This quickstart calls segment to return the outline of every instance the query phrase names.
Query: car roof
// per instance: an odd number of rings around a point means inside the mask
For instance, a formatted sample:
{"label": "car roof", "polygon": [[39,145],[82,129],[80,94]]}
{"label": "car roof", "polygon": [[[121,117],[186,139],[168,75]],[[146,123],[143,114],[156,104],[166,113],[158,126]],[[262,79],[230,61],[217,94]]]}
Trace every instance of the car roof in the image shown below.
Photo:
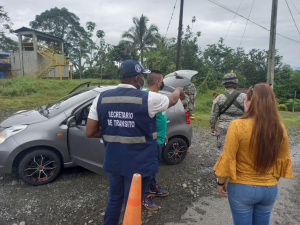
{"label": "car roof", "polygon": [[116,88],[118,86],[116,85],[98,85],[100,86],[95,86],[93,90],[99,92],[100,93],[107,90]]}

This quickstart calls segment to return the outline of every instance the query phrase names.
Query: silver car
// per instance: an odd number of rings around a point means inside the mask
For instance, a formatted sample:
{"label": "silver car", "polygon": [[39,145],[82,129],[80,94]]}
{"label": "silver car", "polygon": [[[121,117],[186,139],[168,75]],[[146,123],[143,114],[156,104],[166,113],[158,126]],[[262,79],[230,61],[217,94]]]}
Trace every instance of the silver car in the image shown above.
{"label": "silver car", "polygon": [[[20,111],[0,123],[0,173],[12,173],[13,168],[18,168],[18,174],[25,182],[34,185],[40,185],[48,183],[55,179],[63,167],[69,167],[78,165],[100,174],[106,174],[103,169],[104,149],[104,145],[102,139],[89,139],[86,135],[86,124],[89,110],[94,98],[102,92],[117,86],[95,86],[85,88],[71,93],[57,101],[33,110],[25,111]],[[179,100],[176,105],[167,110],[167,116],[168,120],[167,133],[169,140],[163,151],[163,159],[169,164],[178,164],[184,159],[187,153],[187,148],[191,145],[192,131],[187,112],[184,109],[182,104]],[[167,87],[160,93],[169,95],[173,88]]]}

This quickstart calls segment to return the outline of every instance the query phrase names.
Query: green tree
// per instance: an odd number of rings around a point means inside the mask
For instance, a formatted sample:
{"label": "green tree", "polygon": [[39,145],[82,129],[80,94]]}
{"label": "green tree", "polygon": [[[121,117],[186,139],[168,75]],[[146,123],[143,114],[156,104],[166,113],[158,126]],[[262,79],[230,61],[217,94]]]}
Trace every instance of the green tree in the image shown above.
{"label": "green tree", "polygon": [[0,37],[0,51],[4,52],[17,51],[18,49],[18,42],[15,41],[8,37],[4,34],[1,34]]}
{"label": "green tree", "polygon": [[148,68],[151,69],[159,69],[165,75],[172,72],[176,69],[176,65],[175,63],[176,58],[173,56],[176,56],[176,46],[174,46],[176,42],[175,38],[169,39],[161,36],[157,38],[156,42],[155,47],[150,48],[145,51],[144,54],[145,59],[143,64]]}
{"label": "green tree", "polygon": [[159,35],[158,31],[158,27],[152,24],[151,24],[148,29],[147,24],[149,22],[148,18],[142,14],[140,18],[134,17],[133,20],[134,26],[132,27],[127,31],[126,31],[122,34],[122,38],[126,38],[120,42],[123,42],[128,50],[131,51],[135,49],[139,51],[140,55],[141,63],[143,63],[144,57],[143,52],[144,54],[144,51],[155,45],[156,42],[160,35]]}
{"label": "green tree", "polygon": [[275,93],[278,97],[280,103],[285,103],[289,99],[293,99],[296,90],[297,98],[300,98],[300,73],[297,72],[292,69],[290,65],[286,64],[280,69],[282,70],[278,71],[274,78],[275,80],[275,84],[274,89]]}
{"label": "green tree", "polygon": [[[238,69],[245,77],[247,79],[246,84],[247,87],[251,86],[254,84],[262,82],[266,82],[267,74],[268,62],[268,51],[264,50],[255,49],[251,49],[248,54],[244,54],[240,56],[239,56],[242,60],[243,61],[239,64]],[[278,55],[278,53],[276,50],[275,61],[275,76],[281,70],[282,64],[282,57]]]}
{"label": "green tree", "polygon": [[[180,67],[183,69],[197,70],[199,66],[201,53],[200,48],[197,43],[198,42],[198,38],[201,36],[201,32],[196,32],[196,36],[192,31],[192,28],[188,25],[184,34],[184,35],[181,46],[181,54]],[[192,24],[195,23],[196,19],[197,18],[193,17],[192,22]]]}
{"label": "green tree", "polygon": [[75,31],[82,32],[80,24],[80,20],[78,16],[77,16],[73,13],[69,12],[67,8],[62,8],[60,9],[56,7],[54,8],[49,9],[51,10],[47,10],[39,15],[36,15],[35,20],[30,22],[30,26],[34,29],[37,29],[50,34],[56,36],[66,39],[71,31]]}
{"label": "green tree", "polygon": [[[70,60],[73,64],[75,68],[80,70],[80,74],[82,74],[82,58],[85,57],[88,51],[89,43],[90,41],[89,34],[80,24],[80,20],[78,16],[73,13],[68,11],[68,9],[64,7],[60,9],[56,7],[46,11],[37,16],[36,14],[35,20],[30,22],[30,25],[33,29],[37,29],[55,36],[62,37],[65,41],[64,46],[65,51],[65,55],[69,56]],[[88,24],[89,30],[94,24]]]}
{"label": "green tree", "polygon": [[86,37],[88,51],[86,53],[84,58],[85,58],[87,64],[89,64],[89,68],[92,68],[93,64],[95,60],[94,61],[94,56],[93,51],[96,50],[96,43],[92,40],[93,34],[93,32],[96,26],[96,23],[89,21],[86,24],[87,31],[86,36],[87,34],[87,39]]}
{"label": "green tree", "polygon": [[134,49],[131,51],[127,50],[124,43],[122,42],[121,42],[117,45],[112,46],[112,47],[108,53],[107,57],[108,57],[109,60],[115,62],[119,64],[123,61],[128,60],[126,59],[131,59],[138,60],[138,55],[136,50]]}
{"label": "green tree", "polygon": [[4,7],[2,6],[0,6],[0,51],[6,52],[19,50],[18,49],[18,42],[15,41],[5,35],[5,32],[13,33],[12,26],[13,24],[10,19],[7,12],[4,11]]}

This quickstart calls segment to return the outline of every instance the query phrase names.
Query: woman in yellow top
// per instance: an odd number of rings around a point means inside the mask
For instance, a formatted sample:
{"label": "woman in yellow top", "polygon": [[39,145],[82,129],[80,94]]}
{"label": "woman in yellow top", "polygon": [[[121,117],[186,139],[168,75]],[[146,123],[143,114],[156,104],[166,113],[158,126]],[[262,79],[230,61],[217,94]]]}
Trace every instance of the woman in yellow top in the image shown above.
{"label": "woman in yellow top", "polygon": [[217,190],[221,196],[227,197],[226,192],[225,183],[228,178],[228,198],[234,222],[235,225],[264,225],[269,224],[271,211],[274,205],[278,192],[277,184],[280,177],[287,178],[293,178],[292,165],[289,151],[288,140],[288,136],[284,126],[281,122],[274,93],[271,87],[267,84],[256,84],[248,90],[245,102],[245,109],[246,113],[239,119],[233,120],[230,124],[228,129],[222,154],[219,157],[214,167],[215,173],[218,178],[218,183]]}

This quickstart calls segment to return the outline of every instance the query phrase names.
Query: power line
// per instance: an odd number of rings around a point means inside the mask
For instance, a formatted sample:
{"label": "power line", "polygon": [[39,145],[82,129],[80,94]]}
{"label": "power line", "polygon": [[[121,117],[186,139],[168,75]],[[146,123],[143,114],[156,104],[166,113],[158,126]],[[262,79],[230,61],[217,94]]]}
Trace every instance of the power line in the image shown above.
{"label": "power line", "polygon": [[226,36],[225,34],[224,40],[225,40],[231,27],[234,20],[237,14],[237,12],[238,12],[241,5],[243,1],[243,0],[240,2],[240,3],[238,8],[231,23],[228,30],[227,31]]}
{"label": "power line", "polygon": [[292,1],[293,0],[290,0],[293,5],[298,13],[300,14],[300,13]]}
{"label": "power line", "polygon": [[239,47],[239,49],[242,43],[243,38],[245,33],[248,22],[252,11],[255,0],[253,0],[253,1],[250,12],[249,13],[248,19],[246,23],[246,26],[245,26],[243,34],[240,42]]}
{"label": "power line", "polygon": [[285,0],[291,15],[297,30],[298,30],[299,36],[300,34],[300,32],[295,21],[292,13],[288,4],[287,0]]}
{"label": "power line", "polygon": [[177,0],[175,2],[175,3],[171,17],[166,31],[165,36],[165,38],[168,31],[171,21],[172,20],[175,8],[176,8]]}
{"label": "power line", "polygon": [[[218,2],[214,0],[207,0],[210,2],[219,6],[224,9],[233,13],[235,13],[239,16],[243,18],[260,27],[268,31],[270,31],[269,29],[249,19],[248,19],[240,14],[235,12],[227,7]],[[290,40],[296,42],[300,44],[300,41],[298,41],[293,39],[277,33],[275,34],[277,35]]]}

